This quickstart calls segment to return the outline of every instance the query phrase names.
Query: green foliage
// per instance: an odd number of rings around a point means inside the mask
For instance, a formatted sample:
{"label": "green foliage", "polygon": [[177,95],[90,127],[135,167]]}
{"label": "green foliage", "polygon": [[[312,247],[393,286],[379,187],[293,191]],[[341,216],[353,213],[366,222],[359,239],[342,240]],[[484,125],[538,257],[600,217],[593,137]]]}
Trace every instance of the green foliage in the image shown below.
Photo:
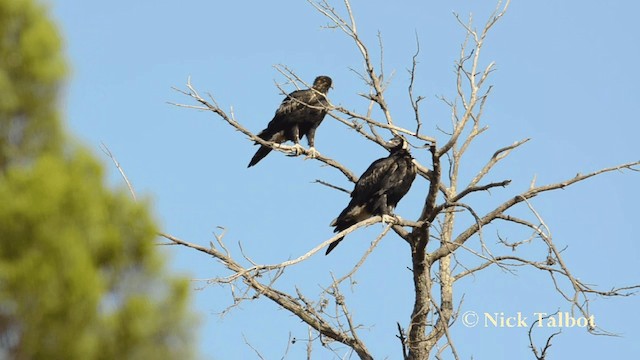
{"label": "green foliage", "polygon": [[126,191],[113,191],[103,182],[104,174],[101,166],[89,153],[65,143],[57,110],[58,91],[65,72],[65,63],[60,51],[61,40],[54,25],[47,17],[46,10],[34,0],[0,0],[0,148],[0,359],[190,359],[194,325],[187,309],[189,290],[188,280],[169,276],[154,244],[157,232],[148,210],[149,204],[134,202]]}
{"label": "green foliage", "polygon": [[58,118],[57,103],[58,91],[66,71],[64,59],[61,52],[62,41],[54,24],[48,19],[46,9],[32,0],[0,0],[0,95],[0,161],[0,173],[11,163],[21,163],[31,160],[43,151],[59,149],[62,139],[60,123]]}
{"label": "green foliage", "polygon": [[43,156],[31,167],[17,167],[9,170],[0,185],[0,328],[3,336],[0,340],[0,348],[21,359],[174,359],[187,357],[191,334],[186,309],[188,283],[176,279],[170,280],[162,276],[162,262],[153,243],[156,232],[144,206],[132,202],[124,191],[113,193],[102,182],[103,175],[100,166],[85,153],[79,152],[66,160],[55,156]]}

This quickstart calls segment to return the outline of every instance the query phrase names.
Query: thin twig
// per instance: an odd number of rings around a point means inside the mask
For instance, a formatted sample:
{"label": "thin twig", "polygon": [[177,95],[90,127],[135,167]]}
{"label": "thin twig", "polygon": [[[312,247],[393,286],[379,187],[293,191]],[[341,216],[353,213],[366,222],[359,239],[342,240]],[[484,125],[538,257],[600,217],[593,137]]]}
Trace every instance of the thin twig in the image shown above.
{"label": "thin twig", "polygon": [[101,149],[113,162],[116,167],[120,173],[125,182],[134,201],[137,201],[136,194],[134,189],[126,174],[120,164],[117,160],[116,158],[107,146],[103,143],[101,143]]}
{"label": "thin twig", "polygon": [[322,180],[317,179],[312,183],[317,183],[328,187],[333,189],[341,191],[350,195],[351,193],[350,191],[344,188],[332,184]]}
{"label": "thin twig", "polygon": [[546,358],[547,352],[550,348],[552,346],[551,342],[553,338],[557,335],[561,334],[562,330],[559,330],[548,337],[545,344],[543,348],[541,348],[539,352],[534,344],[532,332],[537,323],[541,320],[545,320],[559,313],[559,310],[554,313],[536,320],[532,324],[529,329],[528,335],[530,346],[537,360],[545,360]]}

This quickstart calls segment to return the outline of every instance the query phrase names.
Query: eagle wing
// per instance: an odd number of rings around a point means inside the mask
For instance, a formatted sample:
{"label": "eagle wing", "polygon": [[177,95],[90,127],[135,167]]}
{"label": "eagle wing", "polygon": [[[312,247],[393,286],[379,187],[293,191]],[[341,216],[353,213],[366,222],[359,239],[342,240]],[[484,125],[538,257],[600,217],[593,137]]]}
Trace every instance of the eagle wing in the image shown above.
{"label": "eagle wing", "polygon": [[[257,135],[264,140],[278,143],[282,143],[288,140],[293,141],[297,144],[302,137],[306,136],[310,147],[314,147],[314,138],[316,129],[320,124],[327,112],[323,109],[314,108],[314,106],[322,106],[327,103],[326,99],[317,93],[318,90],[310,89],[304,90],[296,90],[287,95],[275,112],[274,116],[265,129]],[[253,166],[270,153],[272,149],[267,146],[261,145],[250,161],[248,167]]]}
{"label": "eagle wing", "polygon": [[297,117],[307,109],[310,109],[304,104],[308,104],[313,98],[314,92],[310,89],[305,90],[298,90],[291,93],[284,99],[279,107],[276,111],[274,119],[279,118],[286,118],[293,115],[295,117]]}
{"label": "eagle wing", "polygon": [[387,157],[376,160],[372,163],[362,175],[358,181],[351,195],[354,200],[358,203],[363,203],[375,196],[381,195],[391,184],[394,176],[389,176],[390,172],[392,174],[398,167],[398,165],[393,157]]}
{"label": "eagle wing", "polygon": [[[330,225],[335,227],[333,232],[339,232],[374,215],[383,215],[392,210],[398,202],[408,191],[416,176],[416,172],[410,155],[394,155],[374,161],[361,176],[357,182],[351,194],[351,200],[347,206]],[[339,238],[328,247],[326,254],[330,253],[343,238]]]}

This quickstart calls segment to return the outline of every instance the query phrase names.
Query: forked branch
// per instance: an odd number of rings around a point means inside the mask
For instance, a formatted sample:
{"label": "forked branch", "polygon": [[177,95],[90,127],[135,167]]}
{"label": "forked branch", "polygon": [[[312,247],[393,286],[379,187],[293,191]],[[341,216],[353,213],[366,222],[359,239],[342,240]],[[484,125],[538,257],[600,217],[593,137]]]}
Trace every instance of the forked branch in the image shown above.
{"label": "forked branch", "polygon": [[259,281],[256,272],[246,269],[229,256],[226,255],[213,247],[209,248],[187,242],[169,234],[161,233],[160,235],[173,243],[194,249],[212,256],[220,261],[227,269],[240,276],[245,283],[258,294],[265,296],[293,314],[312,327],[321,334],[334,340],[342,343],[353,349],[361,359],[373,359],[373,358],[362,341],[356,337],[349,335],[345,332],[335,328],[313,310],[308,308],[303,302],[283,292],[274,289],[273,285],[266,285]]}
{"label": "forked branch", "polygon": [[640,161],[637,161],[595,171],[588,174],[578,174],[573,178],[560,182],[532,188],[506,201],[484,216],[457,236],[451,243],[444,244],[437,250],[430,254],[430,260],[435,261],[448,255],[474,235],[478,233],[482,226],[490,223],[504,214],[505,211],[518,204],[534,197],[542,193],[564,188],[571,185],[601,174],[625,169],[635,171],[640,171],[634,167],[640,166]]}

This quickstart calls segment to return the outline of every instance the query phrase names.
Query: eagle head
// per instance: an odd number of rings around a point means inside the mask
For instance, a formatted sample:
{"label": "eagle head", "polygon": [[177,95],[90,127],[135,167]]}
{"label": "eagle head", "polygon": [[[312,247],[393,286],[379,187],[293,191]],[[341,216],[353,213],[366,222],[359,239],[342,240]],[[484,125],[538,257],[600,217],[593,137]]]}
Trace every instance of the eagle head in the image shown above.
{"label": "eagle head", "polygon": [[332,80],[330,77],[326,76],[320,76],[316,77],[313,84],[313,88],[318,91],[322,93],[326,94],[328,91],[332,86]]}
{"label": "eagle head", "polygon": [[391,152],[395,152],[401,150],[408,150],[409,148],[409,143],[402,136],[398,135],[396,135],[386,143],[386,148]]}

